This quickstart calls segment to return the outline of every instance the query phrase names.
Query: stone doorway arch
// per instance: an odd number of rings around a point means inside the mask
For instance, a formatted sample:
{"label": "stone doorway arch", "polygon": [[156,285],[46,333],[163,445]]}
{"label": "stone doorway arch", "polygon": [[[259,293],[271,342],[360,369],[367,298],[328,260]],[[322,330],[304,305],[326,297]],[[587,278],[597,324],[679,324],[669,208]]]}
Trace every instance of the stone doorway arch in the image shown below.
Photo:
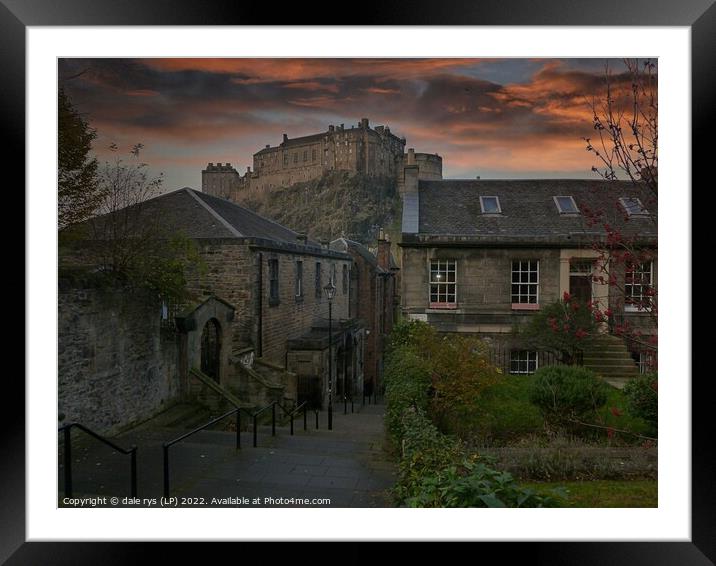
{"label": "stone doorway arch", "polygon": [[211,378],[218,383],[220,383],[221,354],[221,336],[222,332],[220,324],[216,318],[211,318],[206,323],[202,331],[201,342],[200,368],[203,373]]}

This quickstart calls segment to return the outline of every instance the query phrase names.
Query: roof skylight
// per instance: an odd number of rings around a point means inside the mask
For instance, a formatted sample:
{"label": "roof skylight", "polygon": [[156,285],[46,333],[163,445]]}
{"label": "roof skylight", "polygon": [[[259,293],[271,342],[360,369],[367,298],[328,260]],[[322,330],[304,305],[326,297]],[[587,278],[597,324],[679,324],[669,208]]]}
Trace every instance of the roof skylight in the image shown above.
{"label": "roof skylight", "polygon": [[572,196],[553,196],[554,200],[560,214],[579,214],[579,210]]}
{"label": "roof skylight", "polygon": [[649,213],[638,198],[634,197],[623,197],[619,199],[622,205],[626,212],[628,216],[641,215],[648,215]]}
{"label": "roof skylight", "polygon": [[481,208],[483,214],[501,214],[501,209],[498,196],[480,196],[480,200]]}

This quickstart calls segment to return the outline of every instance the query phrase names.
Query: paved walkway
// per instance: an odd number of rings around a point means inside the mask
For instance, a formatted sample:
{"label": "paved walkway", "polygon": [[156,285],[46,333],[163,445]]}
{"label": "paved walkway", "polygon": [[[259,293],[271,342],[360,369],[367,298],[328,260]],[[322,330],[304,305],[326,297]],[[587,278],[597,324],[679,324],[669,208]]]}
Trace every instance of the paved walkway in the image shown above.
{"label": "paved walkway", "polygon": [[[253,448],[251,431],[241,432],[242,449],[235,450],[235,432],[202,431],[170,448],[170,495],[179,499],[188,498],[184,506],[220,506],[391,507],[388,491],[395,481],[395,467],[384,450],[383,405],[368,405],[344,416],[342,405],[334,410],[334,431],[327,431],[326,412],[320,413],[319,430],[315,430],[315,414],[308,413],[308,430],[304,432],[302,416],[295,420],[295,436],[290,436],[288,426],[278,427],[276,436],[272,438],[270,427],[259,427],[258,448]],[[73,450],[73,484],[75,497],[104,496],[123,498],[129,496],[129,457],[114,452],[106,447],[85,443]],[[151,422],[114,440],[122,446],[138,445],[138,497],[157,500],[140,503],[144,506],[157,506],[163,493],[161,444],[185,431],[153,428]],[[63,496],[63,474],[60,468],[60,501]]]}

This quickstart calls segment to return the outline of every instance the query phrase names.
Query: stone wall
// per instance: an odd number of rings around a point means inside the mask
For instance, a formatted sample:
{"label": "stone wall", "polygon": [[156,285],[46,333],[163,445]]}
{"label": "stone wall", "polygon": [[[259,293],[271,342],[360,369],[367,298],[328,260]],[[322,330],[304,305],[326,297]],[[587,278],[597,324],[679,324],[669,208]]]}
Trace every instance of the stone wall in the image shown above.
{"label": "stone wall", "polygon": [[247,184],[247,179],[242,178],[238,172],[228,163],[224,164],[220,163],[217,164],[209,163],[206,169],[202,171],[202,191],[211,195],[229,200],[237,200],[239,193]]}
{"label": "stone wall", "polygon": [[[310,331],[313,326],[328,319],[328,304],[323,293],[323,286],[327,285],[333,268],[336,273],[336,292],[332,308],[333,322],[348,318],[349,298],[350,293],[343,293],[342,279],[342,265],[352,266],[350,260],[340,260],[323,257],[272,251],[261,251],[261,261],[263,266],[262,339],[262,357],[285,368],[286,361],[287,341],[292,338],[297,338]],[[269,260],[277,260],[279,277],[278,302],[271,301],[269,294]],[[302,296],[296,297],[296,288],[297,260],[303,263]],[[320,261],[320,293],[316,292],[316,270]]]}
{"label": "stone wall", "polygon": [[[342,264],[350,265],[351,261],[283,251],[253,249],[246,242],[229,239],[199,241],[200,252],[206,267],[206,272],[202,274],[196,273],[189,276],[189,289],[200,295],[215,294],[236,308],[233,324],[232,349],[237,351],[249,347],[255,347],[258,355],[285,368],[286,341],[310,331],[316,320],[328,318],[328,306],[323,294],[322,287],[328,283],[331,267],[335,265],[337,276],[337,289],[333,307],[333,316],[335,320],[348,318],[349,295],[343,293],[341,281]],[[270,301],[270,283],[269,260],[278,260],[279,286],[278,302]],[[299,259],[303,262],[303,295],[296,298],[296,263]],[[317,298],[315,291],[316,262],[321,262],[321,296]],[[261,324],[259,324],[259,296],[261,296]],[[259,278],[259,265],[262,273]]]}
{"label": "stone wall", "polygon": [[[403,307],[406,314],[428,314],[428,320],[439,325],[444,331],[479,332],[509,332],[514,324],[521,324],[531,315],[530,311],[513,310],[511,300],[511,261],[539,259],[539,303],[544,305],[560,300],[560,254],[558,249],[546,248],[542,249],[524,248],[505,249],[493,248],[420,248],[404,247],[402,254],[402,289]],[[443,311],[429,308],[429,263],[430,259],[451,259],[457,261],[457,308]]]}
{"label": "stone wall", "polygon": [[181,392],[178,364],[179,356],[179,337],[175,332],[160,329],[160,303],[141,291],[120,289],[103,290],[61,281],[58,298],[58,411],[65,415],[65,422],[79,422],[100,433],[109,434],[153,416],[177,400]]}
{"label": "stone wall", "polygon": [[253,255],[245,242],[226,238],[214,240],[197,240],[200,255],[205,266],[205,273],[194,272],[187,274],[188,286],[189,291],[200,296],[215,295],[226,301],[236,309],[233,324],[231,350],[240,350],[248,345],[252,345],[256,330],[255,314],[253,305],[256,281]]}
{"label": "stone wall", "polygon": [[371,130],[368,119],[364,119],[358,124],[347,128],[342,124],[338,126],[330,125],[327,132],[291,139],[284,135],[284,142],[274,147],[268,145],[253,156],[253,173],[248,172],[243,178],[235,171],[222,172],[227,166],[209,164],[202,177],[202,187],[205,192],[231,200],[238,201],[250,194],[254,195],[320,178],[325,171],[347,171],[360,172],[370,176],[381,176],[398,177],[406,140],[394,136],[386,125]]}

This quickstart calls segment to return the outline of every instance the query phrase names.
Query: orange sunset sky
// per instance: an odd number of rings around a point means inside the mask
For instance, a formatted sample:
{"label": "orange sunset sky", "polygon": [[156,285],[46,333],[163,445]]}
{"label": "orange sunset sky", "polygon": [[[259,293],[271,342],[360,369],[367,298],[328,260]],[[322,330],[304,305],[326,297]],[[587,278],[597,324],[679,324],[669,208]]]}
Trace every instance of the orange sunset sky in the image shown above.
{"label": "orange sunset sky", "polygon": [[581,138],[593,136],[590,103],[594,96],[603,96],[606,62],[618,81],[627,81],[621,59],[264,59],[59,59],[59,82],[98,134],[94,149],[101,161],[116,157],[107,150],[113,142],[126,154],[134,143],[145,144],[141,159],[150,165],[152,173],[164,172],[164,192],[187,186],[201,189],[201,171],[208,162],[229,162],[243,174],[258,149],[280,143],[284,132],[291,138],[327,130],[328,124],[356,125],[363,116],[369,118],[372,126],[386,124],[392,132],[407,139],[407,147],[443,156],[444,178],[596,178],[590,167],[596,164]]}

